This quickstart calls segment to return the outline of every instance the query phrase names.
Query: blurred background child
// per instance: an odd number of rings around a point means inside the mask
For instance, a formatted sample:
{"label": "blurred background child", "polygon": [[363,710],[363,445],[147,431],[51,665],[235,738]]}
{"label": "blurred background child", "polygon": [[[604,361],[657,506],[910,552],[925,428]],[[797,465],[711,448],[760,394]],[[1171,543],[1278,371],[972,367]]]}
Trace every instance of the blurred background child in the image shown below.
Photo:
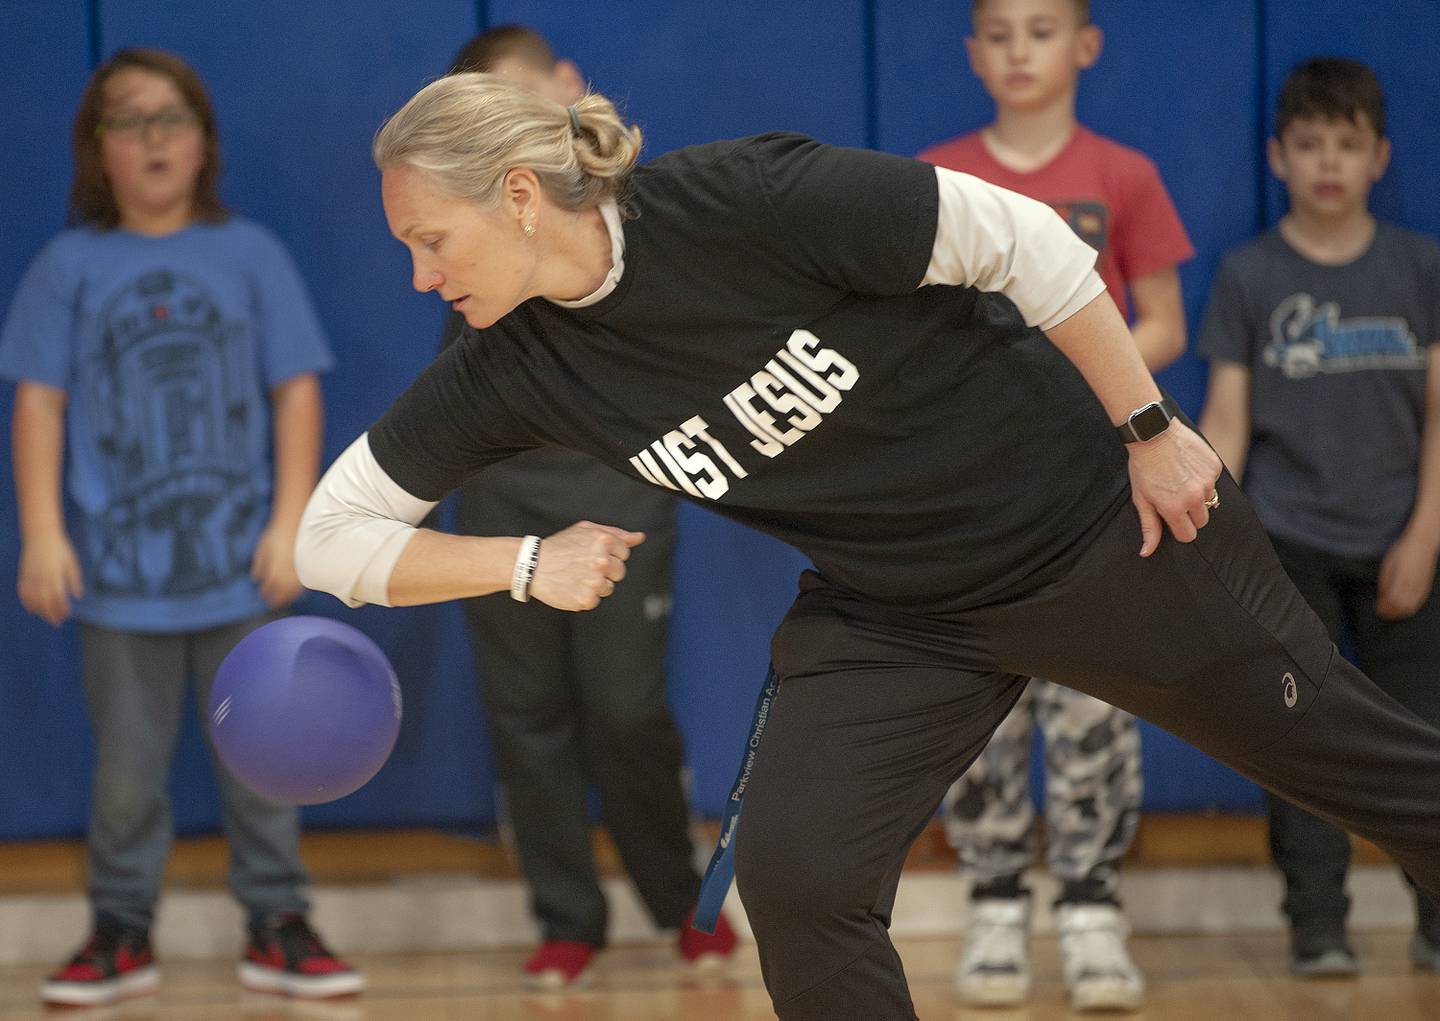
{"label": "blurred background child", "polygon": [[[133,49],[117,52],[91,75],[74,121],[74,169],[69,228],[51,240],[35,258],[17,291],[0,340],[0,377],[16,380],[12,458],[22,526],[18,591],[24,607],[57,627],[73,614],[80,622],[85,698],[98,749],[86,845],[94,931],[76,956],[42,983],[43,999],[61,1004],[96,1004],[152,991],[160,984],[149,935],[172,837],[168,776],[189,683],[203,714],[217,666],[239,639],[290,604],[301,591],[292,560],[300,514],[317,477],[324,406],[317,376],[333,362],[303,284],[286,252],[268,231],[228,213],[216,193],[221,164],[215,119],[203,82],[183,60],[164,51]],[[248,987],[303,996],[329,996],[361,990],[363,978],[327,950],[306,921],[297,811],[252,794],[231,776],[212,754],[231,851],[230,889],[247,913],[249,939],[239,975]]]}
{"label": "blurred background child", "polygon": [[[1440,533],[1440,370],[1431,352],[1440,339],[1440,247],[1427,237],[1375,219],[1367,207],[1372,186],[1385,174],[1390,155],[1381,85],[1372,70],[1353,59],[1315,58],[1294,69],[1279,93],[1268,161],[1289,196],[1289,210],[1274,228],[1227,256],[1213,286],[1199,346],[1212,365],[1201,428],[1249,496],[1290,577],[1336,639],[1377,683],[1421,717],[1440,723],[1440,603],[1432,590]],[[1350,903],[1344,887],[1352,849],[1346,832],[1268,794],[1271,856],[1285,878],[1284,911],[1291,925],[1291,968],[1299,975],[1345,975],[1359,968],[1345,930]],[[1440,971],[1440,907],[1417,892],[1417,923],[1410,954],[1416,966]]]}
{"label": "blurred background child", "polygon": [[[1027,947],[1029,900],[1021,875],[1035,862],[1039,838],[1029,784],[1032,740],[1037,721],[1045,741],[1047,863],[1061,884],[1055,911],[1067,985],[1076,1009],[1135,1009],[1143,1002],[1144,980],[1126,950],[1127,926],[1119,910],[1118,867],[1135,834],[1142,795],[1139,732],[1131,715],[1077,691],[1037,678],[945,801],[946,832],[973,880],[966,945],[955,978],[960,997],[973,1005],[1011,1005],[1025,1000],[1030,983]],[[1130,315],[1132,331],[1149,370],[1157,372],[1183,353],[1187,336],[1177,266],[1194,252],[1154,164],[1145,155],[1091,132],[1076,119],[1079,72],[1095,64],[1102,48],[1101,30],[1090,21],[1089,0],[975,0],[966,46],[971,68],[995,102],[995,120],[984,128],[923,150],[919,157],[1051,204],[1099,254],[1097,269],[1121,311]]]}

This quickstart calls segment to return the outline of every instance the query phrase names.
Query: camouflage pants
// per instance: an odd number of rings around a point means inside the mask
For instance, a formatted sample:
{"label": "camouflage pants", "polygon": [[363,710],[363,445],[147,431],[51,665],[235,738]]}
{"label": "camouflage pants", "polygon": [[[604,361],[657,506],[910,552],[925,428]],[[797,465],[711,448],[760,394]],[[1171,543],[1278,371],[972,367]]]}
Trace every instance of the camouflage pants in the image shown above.
{"label": "camouflage pants", "polygon": [[1039,840],[1029,782],[1033,729],[1038,719],[1045,747],[1047,859],[1051,872],[1068,888],[1083,888],[1087,899],[1112,899],[1116,893],[1118,864],[1134,838],[1142,794],[1139,730],[1133,716],[1087,695],[1037,677],[1031,683],[969,770],[951,786],[942,803],[948,839],[978,885],[1017,877],[1036,861]]}

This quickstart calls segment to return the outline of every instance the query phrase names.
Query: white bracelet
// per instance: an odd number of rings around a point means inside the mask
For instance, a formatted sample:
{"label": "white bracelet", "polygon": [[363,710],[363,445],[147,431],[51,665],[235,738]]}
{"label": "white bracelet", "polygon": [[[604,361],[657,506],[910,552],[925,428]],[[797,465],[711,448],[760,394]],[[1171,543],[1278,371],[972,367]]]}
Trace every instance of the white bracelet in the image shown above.
{"label": "white bracelet", "polygon": [[530,599],[529,586],[538,561],[541,538],[535,535],[524,536],[513,570],[510,590],[511,598],[519,602],[526,602]]}

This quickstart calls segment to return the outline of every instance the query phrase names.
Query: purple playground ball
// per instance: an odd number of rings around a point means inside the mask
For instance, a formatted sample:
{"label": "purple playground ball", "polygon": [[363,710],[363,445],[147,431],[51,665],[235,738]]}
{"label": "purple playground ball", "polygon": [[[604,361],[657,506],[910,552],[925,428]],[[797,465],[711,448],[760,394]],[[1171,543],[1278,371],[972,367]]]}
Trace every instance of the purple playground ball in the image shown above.
{"label": "purple playground ball", "polygon": [[371,779],[386,761],[396,741],[401,717],[401,695],[395,672],[380,647],[352,626],[316,616],[292,616],[264,625],[238,642],[217,671],[209,706],[210,733],[219,756],[235,776],[253,790],[277,802],[295,805],[329,802],[351,793]]}

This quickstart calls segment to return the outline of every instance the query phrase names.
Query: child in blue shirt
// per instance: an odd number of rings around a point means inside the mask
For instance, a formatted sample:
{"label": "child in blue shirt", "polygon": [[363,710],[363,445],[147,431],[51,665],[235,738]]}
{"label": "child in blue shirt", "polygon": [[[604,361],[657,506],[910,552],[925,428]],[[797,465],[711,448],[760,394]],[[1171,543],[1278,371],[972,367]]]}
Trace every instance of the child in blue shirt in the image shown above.
{"label": "child in blue shirt", "polygon": [[[332,357],[297,270],[277,240],[259,225],[230,216],[216,196],[220,147],[208,96],[196,73],[175,55],[153,50],[122,50],[94,72],[77,110],[70,228],[46,243],[22,279],[0,337],[0,377],[15,380],[14,469],[22,542],[18,588],[24,607],[57,627],[73,615],[80,623],[85,694],[98,748],[87,845],[94,932],[79,953],[41,985],[46,1002],[93,1006],[158,987],[149,931],[172,835],[166,782],[190,678],[204,707],[216,669],[237,640],[293,602],[300,590],[292,560],[300,513],[317,477],[324,409],[317,374],[331,367]],[[357,992],[363,978],[327,951],[306,923],[297,809],[271,803],[240,785],[213,757],[231,849],[231,890],[248,912],[250,939],[240,978],[252,988],[312,997]]]}

